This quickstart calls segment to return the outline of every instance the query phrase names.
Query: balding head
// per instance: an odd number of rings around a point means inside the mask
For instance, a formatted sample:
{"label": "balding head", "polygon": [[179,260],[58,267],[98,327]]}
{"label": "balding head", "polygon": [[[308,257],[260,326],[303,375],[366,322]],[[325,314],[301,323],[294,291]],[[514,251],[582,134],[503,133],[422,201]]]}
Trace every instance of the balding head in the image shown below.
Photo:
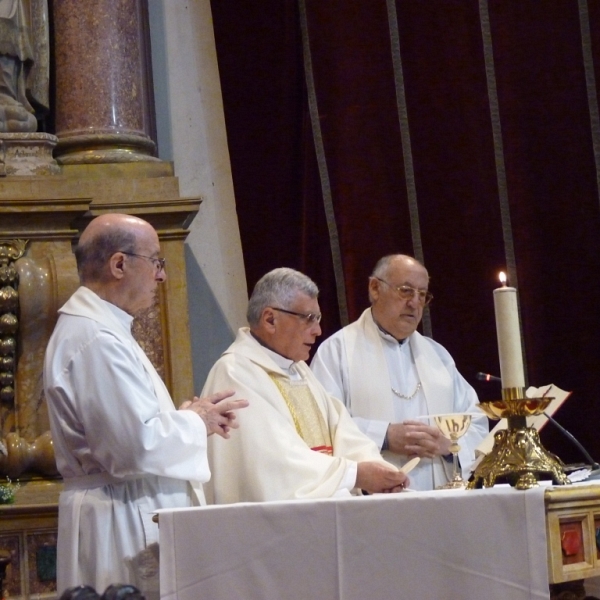
{"label": "balding head", "polygon": [[[420,295],[428,291],[429,279],[428,272],[422,264],[411,256],[400,254],[385,256],[378,261],[369,280],[369,296],[373,318],[379,326],[399,340],[405,339],[415,331],[422,317],[426,299],[420,300]],[[402,288],[408,288],[412,295],[403,298]]]}
{"label": "balding head", "polygon": [[152,234],[156,235],[151,225],[142,219],[133,216],[117,213],[102,215],[92,220],[81,235],[75,253],[78,271],[81,283],[85,285],[94,282],[106,282],[110,277],[108,266],[109,259],[115,252],[135,253],[139,239]]}
{"label": "balding head", "polygon": [[160,258],[160,243],[157,233],[150,224],[139,218],[123,214],[107,214],[98,217],[91,222],[82,234],[75,252],[81,284],[89,288],[103,299],[114,304],[132,315],[152,306],[156,300],[157,284],[165,281],[164,259]]}
{"label": "balding head", "polygon": [[388,277],[390,270],[400,267],[406,266],[407,267],[420,267],[426,271],[425,267],[418,260],[411,256],[404,254],[390,254],[379,259],[374,268],[371,277],[377,277],[375,278],[385,279]]}

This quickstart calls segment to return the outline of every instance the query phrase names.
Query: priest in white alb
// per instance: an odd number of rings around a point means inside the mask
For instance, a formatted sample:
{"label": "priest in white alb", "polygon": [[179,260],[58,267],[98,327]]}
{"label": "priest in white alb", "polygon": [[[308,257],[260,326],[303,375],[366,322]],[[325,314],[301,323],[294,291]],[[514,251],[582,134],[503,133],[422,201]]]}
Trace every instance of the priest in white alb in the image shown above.
{"label": "priest in white alb", "polygon": [[214,437],[209,441],[209,459],[212,475],[211,481],[205,487],[208,500],[219,504],[249,501],[308,499],[348,496],[352,493],[401,491],[408,482],[406,475],[381,458],[377,445],[360,431],[341,402],[328,394],[317,380],[305,362],[317,336],[321,333],[317,286],[304,274],[288,268],[279,268],[268,273],[256,284],[249,303],[247,315],[250,328],[240,328],[236,339],[211,369],[202,395],[211,394],[214,390],[230,388],[249,401],[249,406],[238,414],[240,428],[224,445]]}
{"label": "priest in white alb", "polygon": [[[342,329],[321,344],[311,364],[311,369],[330,394],[343,400],[361,430],[375,442],[386,460],[397,465],[404,464],[410,457],[417,456],[422,459],[411,473],[411,487],[420,490],[430,490],[446,483],[453,476],[449,440],[443,437],[430,417],[435,414],[462,413],[482,414],[476,407],[478,399],[474,390],[459,373],[451,356],[443,346],[416,331],[426,306],[431,300],[428,271],[416,259],[405,255],[389,255],[378,262],[369,281],[370,308],[366,309],[358,320]],[[475,458],[475,449],[488,432],[487,417],[474,417],[468,431],[459,441],[459,457],[464,479],[468,478]]]}
{"label": "priest in white alb", "polygon": [[229,438],[229,429],[236,426],[232,410],[245,407],[247,402],[226,399],[234,393],[229,391],[185,402],[176,410],[167,388],[130,331],[134,315],[154,305],[158,285],[166,280],[165,259],[159,257],[160,246],[157,232],[145,220],[123,214],[105,214],[92,220],[81,236],[75,253],[82,285],[59,311],[59,319],[47,348],[44,367],[44,384],[57,465],[65,484],[59,500],[57,564],[58,594],[73,586],[88,585],[102,593],[109,584],[130,583],[140,588],[147,600],[158,600],[158,526],[152,519],[155,509],[192,506],[200,501],[190,482],[205,482],[210,476],[206,452],[208,435],[215,433]]}

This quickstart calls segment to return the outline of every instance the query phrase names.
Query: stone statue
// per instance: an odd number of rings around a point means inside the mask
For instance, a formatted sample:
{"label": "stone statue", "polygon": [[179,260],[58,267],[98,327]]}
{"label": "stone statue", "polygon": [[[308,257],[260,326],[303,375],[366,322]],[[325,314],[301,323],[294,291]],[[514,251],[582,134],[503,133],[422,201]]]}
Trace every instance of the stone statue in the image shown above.
{"label": "stone statue", "polygon": [[41,116],[48,111],[49,51],[49,42],[47,4],[46,0],[0,0],[0,132],[8,133],[25,132],[35,132],[37,128],[36,112]]}

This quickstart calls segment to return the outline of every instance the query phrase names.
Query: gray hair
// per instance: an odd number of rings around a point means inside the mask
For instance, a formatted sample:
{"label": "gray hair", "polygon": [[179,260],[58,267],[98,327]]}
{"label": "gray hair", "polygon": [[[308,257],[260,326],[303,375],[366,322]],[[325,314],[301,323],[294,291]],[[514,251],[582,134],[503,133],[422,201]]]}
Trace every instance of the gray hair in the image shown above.
{"label": "gray hair", "polygon": [[264,309],[270,306],[288,309],[298,293],[302,293],[312,298],[317,298],[319,291],[317,285],[307,276],[300,272],[290,268],[281,267],[273,270],[264,275],[256,284],[249,301],[247,312],[248,323],[252,326],[258,325]]}
{"label": "gray hair", "polygon": [[82,244],[78,243],[75,252],[78,274],[82,283],[102,280],[106,273],[106,266],[111,256],[117,252],[134,253],[137,246],[136,234],[124,227],[114,226],[98,233]]}

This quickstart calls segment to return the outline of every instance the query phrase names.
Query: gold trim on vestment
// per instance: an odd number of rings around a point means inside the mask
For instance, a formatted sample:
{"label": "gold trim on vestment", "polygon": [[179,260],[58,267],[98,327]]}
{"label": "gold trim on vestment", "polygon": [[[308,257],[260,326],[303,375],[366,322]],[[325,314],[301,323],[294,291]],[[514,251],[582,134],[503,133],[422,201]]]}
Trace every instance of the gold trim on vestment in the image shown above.
{"label": "gold trim on vestment", "polygon": [[313,450],[327,454],[332,455],[333,451],[331,436],[328,426],[308,385],[304,380],[293,382],[284,377],[271,373],[269,375],[281,394],[291,414],[297,433],[306,443]]}

